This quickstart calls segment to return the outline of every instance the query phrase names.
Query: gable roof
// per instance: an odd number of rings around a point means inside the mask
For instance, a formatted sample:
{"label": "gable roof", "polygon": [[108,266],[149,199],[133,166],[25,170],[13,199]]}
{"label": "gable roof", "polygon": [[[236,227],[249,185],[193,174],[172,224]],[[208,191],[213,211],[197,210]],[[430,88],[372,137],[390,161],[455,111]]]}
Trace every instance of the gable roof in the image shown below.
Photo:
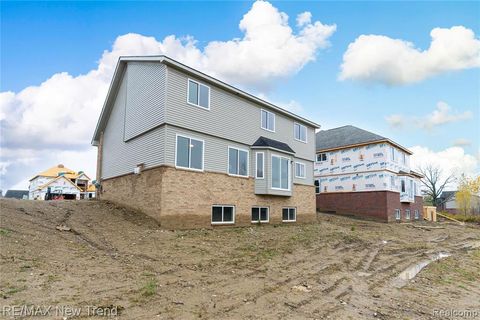
{"label": "gable roof", "polygon": [[411,151],[385,137],[351,125],[344,126],[327,130],[322,130],[316,133],[316,150],[318,151],[338,149],[355,146],[368,144],[376,142],[386,142],[396,146],[409,154],[413,154]]}
{"label": "gable roof", "polygon": [[45,177],[54,178],[60,176],[61,174],[69,179],[75,179],[81,176],[81,175],[85,175],[90,181],[90,179],[85,173],[81,171],[77,173],[75,171],[65,167],[63,164],[57,164],[59,165],[50,168],[44,171],[39,173],[29,180],[30,181],[38,177]]}
{"label": "gable roof", "polygon": [[316,123],[266,101],[226,83],[170,58],[164,55],[157,56],[123,56],[119,57],[105,101],[91,142],[94,146],[98,145],[101,133],[105,127],[118,89],[119,88],[125,67],[128,62],[158,62],[180,70],[185,73],[196,77],[241,97],[256,103],[262,106],[273,110],[315,128],[321,127]]}
{"label": "gable roof", "polygon": [[78,190],[82,191],[82,189],[80,188],[67,177],[65,176],[59,176],[54,179],[50,180],[50,181],[43,185],[38,187],[36,190],[40,190],[43,189],[51,184],[56,181],[61,179],[65,179],[65,181],[66,181],[77,188]]}
{"label": "gable roof", "polygon": [[7,198],[23,199],[24,195],[25,196],[28,198],[29,191],[27,190],[7,190],[7,191],[4,197]]}
{"label": "gable roof", "polygon": [[253,147],[271,148],[275,149],[289,153],[293,153],[294,155],[295,151],[287,144],[276,140],[271,139],[261,136],[256,140],[252,146]]}

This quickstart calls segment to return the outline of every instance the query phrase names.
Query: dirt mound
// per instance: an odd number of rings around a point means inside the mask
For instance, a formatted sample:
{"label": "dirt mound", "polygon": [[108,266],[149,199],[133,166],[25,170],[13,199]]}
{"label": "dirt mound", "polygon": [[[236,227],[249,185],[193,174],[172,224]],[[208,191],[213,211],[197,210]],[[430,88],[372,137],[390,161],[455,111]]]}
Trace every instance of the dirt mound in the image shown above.
{"label": "dirt mound", "polygon": [[[480,298],[480,253],[477,247],[464,245],[480,241],[479,227],[449,225],[442,229],[417,229],[405,224],[385,224],[323,214],[319,214],[318,223],[310,225],[263,226],[209,230],[173,231],[162,230],[156,222],[143,214],[100,201],[64,201],[48,202],[1,199],[0,203],[1,287],[2,306],[34,305],[39,306],[75,306],[81,309],[83,317],[89,317],[93,306],[116,311],[125,319],[178,318],[308,318],[357,319],[377,317],[386,319],[431,318],[435,309],[475,309]],[[404,270],[438,252],[449,252],[451,256],[433,263],[422,270],[415,279],[402,288],[393,287],[392,281]]]}

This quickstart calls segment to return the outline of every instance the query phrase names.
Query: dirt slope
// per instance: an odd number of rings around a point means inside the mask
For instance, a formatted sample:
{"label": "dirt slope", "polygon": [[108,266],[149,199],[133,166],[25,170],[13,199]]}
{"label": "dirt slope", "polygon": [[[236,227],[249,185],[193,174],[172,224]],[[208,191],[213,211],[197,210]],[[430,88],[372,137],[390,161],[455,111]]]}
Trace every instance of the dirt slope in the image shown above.
{"label": "dirt slope", "polygon": [[[480,228],[476,226],[459,226],[445,223],[445,229],[423,230],[407,225],[391,225],[320,214],[318,224],[299,226],[294,225],[183,231],[174,232],[160,229],[155,221],[141,214],[98,201],[56,202],[39,202],[1,199],[0,204],[0,281],[1,305],[74,306],[85,308],[89,306],[118,307],[122,319],[194,319],[198,318],[219,319],[324,319],[439,319],[433,316],[434,309],[480,309],[480,249],[474,248],[480,241]],[[439,252],[448,252],[453,256],[430,264],[415,279],[402,288],[395,287],[395,278],[406,268]],[[69,231],[57,230],[57,226],[66,227]],[[84,311],[80,318],[89,318]]]}

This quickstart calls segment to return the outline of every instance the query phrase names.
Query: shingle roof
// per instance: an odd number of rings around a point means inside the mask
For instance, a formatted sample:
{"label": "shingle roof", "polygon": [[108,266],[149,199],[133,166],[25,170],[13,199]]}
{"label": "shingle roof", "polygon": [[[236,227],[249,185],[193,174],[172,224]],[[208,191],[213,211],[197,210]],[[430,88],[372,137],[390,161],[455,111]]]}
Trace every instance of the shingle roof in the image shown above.
{"label": "shingle roof", "polygon": [[362,129],[349,125],[340,127],[328,130],[322,130],[316,133],[316,149],[318,150],[338,148],[338,147],[347,146],[383,140],[387,140],[387,138]]}
{"label": "shingle roof", "polygon": [[23,199],[23,198],[25,195],[28,199],[28,194],[29,194],[28,190],[7,190],[7,191],[4,197],[6,198],[10,198]]}
{"label": "shingle roof", "polygon": [[284,151],[290,153],[295,153],[295,152],[288,144],[275,140],[271,139],[261,136],[255,142],[252,146],[255,147],[268,147],[273,148]]}

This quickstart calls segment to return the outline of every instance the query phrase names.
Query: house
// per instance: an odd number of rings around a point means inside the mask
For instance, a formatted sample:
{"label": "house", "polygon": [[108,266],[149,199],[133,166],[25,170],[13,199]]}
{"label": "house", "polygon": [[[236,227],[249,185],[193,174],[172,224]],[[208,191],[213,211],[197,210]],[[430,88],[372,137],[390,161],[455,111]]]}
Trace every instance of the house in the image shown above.
{"label": "house", "polygon": [[98,147],[97,184],[99,198],[136,208],[156,219],[165,228],[192,228],[222,225],[249,225],[253,223],[276,223],[309,222],[315,220],[315,190],[313,182],[313,168],[315,153],[315,131],[317,124],[247,93],[165,56],[120,57],[91,143]]}
{"label": "house", "polygon": [[71,200],[87,198],[89,194],[90,178],[82,171],[76,172],[59,164],[35,175],[30,181],[29,188],[29,194],[28,198],[31,200],[40,200],[63,199]]}
{"label": "house", "polygon": [[315,170],[316,200],[317,209],[321,211],[352,215],[381,220],[386,222],[397,221],[409,221],[421,219],[422,209],[422,198],[420,192],[420,181],[421,175],[411,170],[410,165],[410,156],[412,152],[389,139],[356,127],[349,125],[328,130],[319,131],[316,135],[316,155]]}
{"label": "house", "polygon": [[[456,199],[456,195],[457,191],[444,191],[441,195],[438,202],[437,211],[441,211],[450,213],[455,214],[463,214],[465,213],[461,206]],[[469,205],[470,209],[468,210],[467,214],[480,214],[480,196],[472,194]]]}
{"label": "house", "polygon": [[29,198],[28,197],[29,191],[27,190],[7,190],[6,195],[5,193],[5,198],[9,198],[22,199],[24,200]]}

